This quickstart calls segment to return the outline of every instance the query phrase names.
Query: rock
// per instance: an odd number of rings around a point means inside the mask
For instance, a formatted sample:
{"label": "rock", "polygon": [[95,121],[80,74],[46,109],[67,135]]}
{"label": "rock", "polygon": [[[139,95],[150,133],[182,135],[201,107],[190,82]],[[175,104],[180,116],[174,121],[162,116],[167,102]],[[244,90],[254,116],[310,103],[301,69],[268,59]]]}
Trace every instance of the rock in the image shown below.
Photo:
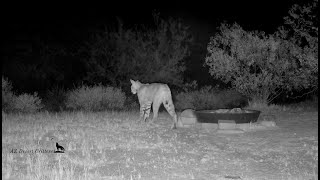
{"label": "rock", "polygon": [[264,120],[260,122],[260,125],[267,127],[276,127],[276,125],[275,121],[268,121]]}
{"label": "rock", "polygon": [[195,111],[192,109],[187,109],[183,111],[182,111],[180,115],[182,117],[192,118],[196,118]]}
{"label": "rock", "polygon": [[179,124],[184,127],[190,127],[190,126],[195,124],[197,123],[197,119],[195,113],[194,114],[194,110],[191,109],[187,109],[185,110],[180,114],[179,119]]}

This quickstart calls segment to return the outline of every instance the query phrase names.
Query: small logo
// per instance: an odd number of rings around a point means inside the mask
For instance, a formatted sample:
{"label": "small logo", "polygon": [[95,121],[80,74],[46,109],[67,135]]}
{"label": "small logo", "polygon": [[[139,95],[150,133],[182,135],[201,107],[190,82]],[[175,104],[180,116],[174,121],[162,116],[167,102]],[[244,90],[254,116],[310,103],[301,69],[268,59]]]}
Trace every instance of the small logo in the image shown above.
{"label": "small logo", "polygon": [[58,149],[54,152],[57,153],[64,153],[65,150],[63,146],[59,145],[56,141],[56,149]]}

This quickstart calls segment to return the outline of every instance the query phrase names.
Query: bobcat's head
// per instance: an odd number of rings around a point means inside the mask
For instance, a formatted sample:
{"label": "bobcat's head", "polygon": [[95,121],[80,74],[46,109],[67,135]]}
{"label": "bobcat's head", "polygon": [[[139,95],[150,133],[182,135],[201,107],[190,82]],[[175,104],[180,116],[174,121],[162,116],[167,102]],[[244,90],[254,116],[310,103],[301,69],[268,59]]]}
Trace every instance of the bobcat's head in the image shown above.
{"label": "bobcat's head", "polygon": [[131,79],[130,78],[131,85],[132,83],[131,88],[131,92],[134,94],[136,94],[138,90],[141,86],[142,84],[138,81],[139,80],[135,81]]}

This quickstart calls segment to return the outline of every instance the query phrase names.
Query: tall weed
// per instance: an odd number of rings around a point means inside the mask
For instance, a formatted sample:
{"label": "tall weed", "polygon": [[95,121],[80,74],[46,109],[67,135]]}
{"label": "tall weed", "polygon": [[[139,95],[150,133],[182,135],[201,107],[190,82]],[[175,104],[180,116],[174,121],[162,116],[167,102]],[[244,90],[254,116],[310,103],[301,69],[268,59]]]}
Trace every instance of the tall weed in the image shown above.
{"label": "tall weed", "polygon": [[197,110],[227,108],[244,107],[247,103],[247,99],[239,93],[233,90],[220,90],[216,88],[212,88],[211,86],[206,86],[198,90],[195,90],[184,92],[179,93],[176,97],[176,109],[178,110],[189,109],[189,108]]}
{"label": "tall weed", "polygon": [[61,111],[65,109],[65,104],[67,93],[65,89],[55,86],[53,89],[48,90],[45,95],[45,98],[43,99],[43,103],[45,107],[46,110],[51,111]]}
{"label": "tall weed", "polygon": [[105,87],[101,85],[92,86],[88,86],[84,85],[67,93],[66,107],[71,109],[75,109],[91,111],[97,111],[107,109],[122,109],[126,100],[126,97],[124,93],[121,89],[112,87]]}
{"label": "tall weed", "polygon": [[38,111],[43,107],[41,103],[41,98],[39,98],[37,93],[32,94],[34,95],[24,93],[20,95],[15,95],[15,94],[12,90],[12,84],[7,78],[3,77],[2,78],[2,110],[6,112],[18,112],[29,113],[33,113]]}
{"label": "tall weed", "polygon": [[14,103],[14,93],[12,91],[12,84],[7,78],[3,77],[2,78],[2,110],[5,111],[9,111],[13,109]]}
{"label": "tall weed", "polygon": [[25,93],[15,97],[14,100],[14,105],[13,110],[17,112],[29,113],[33,113],[38,111],[43,108],[42,104],[41,103],[41,99],[39,98],[37,93],[35,93],[32,95]]}

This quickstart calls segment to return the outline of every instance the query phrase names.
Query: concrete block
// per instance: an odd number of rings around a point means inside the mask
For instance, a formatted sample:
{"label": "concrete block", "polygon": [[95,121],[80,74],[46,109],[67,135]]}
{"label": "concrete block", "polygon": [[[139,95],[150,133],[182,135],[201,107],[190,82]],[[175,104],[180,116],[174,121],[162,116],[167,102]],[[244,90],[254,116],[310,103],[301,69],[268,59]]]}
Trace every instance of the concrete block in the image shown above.
{"label": "concrete block", "polygon": [[236,124],[234,120],[220,120],[218,121],[219,129],[234,129],[236,128]]}
{"label": "concrete block", "polygon": [[201,127],[207,129],[217,129],[218,128],[218,124],[214,123],[198,123],[201,124]]}
{"label": "concrete block", "polygon": [[246,132],[240,129],[219,129],[218,128],[217,133],[226,134],[236,134],[242,133]]}

